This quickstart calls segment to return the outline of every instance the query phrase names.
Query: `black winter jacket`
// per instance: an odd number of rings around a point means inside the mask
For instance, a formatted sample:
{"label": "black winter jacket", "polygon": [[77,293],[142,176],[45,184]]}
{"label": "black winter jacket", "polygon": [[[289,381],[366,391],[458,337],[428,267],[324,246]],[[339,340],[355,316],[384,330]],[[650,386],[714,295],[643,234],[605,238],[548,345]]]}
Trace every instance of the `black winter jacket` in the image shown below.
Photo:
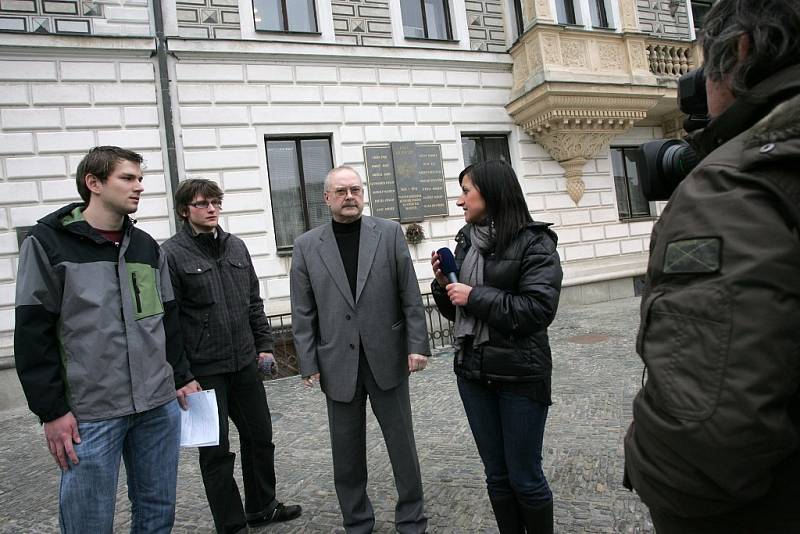
{"label": "black winter jacket", "polygon": [[273,339],[270,326],[265,315],[258,282],[247,248],[241,239],[217,227],[220,250],[219,259],[213,258],[199,245],[188,224],[184,224],[182,229],[161,246],[167,256],[174,293],[180,309],[180,322],[185,347],[194,375],[205,376],[238,371],[254,361],[258,353],[273,351]]}
{"label": "black winter jacket", "polygon": [[[485,256],[484,285],[472,288],[465,310],[487,324],[489,328],[489,341],[477,350],[472,347],[470,340],[466,343],[462,354],[456,358],[455,373],[464,379],[504,382],[540,382],[545,386],[547,398],[541,401],[549,403],[550,382],[552,365],[547,329],[556,314],[562,278],[562,272],[556,247],[557,239],[546,223],[533,222],[518,234],[506,250]],[[450,302],[444,289],[434,280],[432,284],[432,292],[440,312],[451,321],[455,319],[455,306]],[[456,263],[460,267],[470,246],[468,224],[457,233]]]}

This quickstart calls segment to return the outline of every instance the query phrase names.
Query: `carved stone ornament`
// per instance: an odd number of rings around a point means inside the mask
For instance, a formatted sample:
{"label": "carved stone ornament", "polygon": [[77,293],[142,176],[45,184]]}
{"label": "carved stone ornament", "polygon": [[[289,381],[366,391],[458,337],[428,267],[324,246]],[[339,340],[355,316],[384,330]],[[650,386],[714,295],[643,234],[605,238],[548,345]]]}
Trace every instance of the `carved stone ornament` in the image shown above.
{"label": "carved stone ornament", "polygon": [[622,27],[623,31],[635,31],[639,29],[636,22],[636,6],[635,4],[636,0],[620,0],[620,4],[622,15]]}
{"label": "carved stone ornament", "polygon": [[645,118],[648,110],[655,104],[655,100],[647,98],[614,97],[579,95],[560,95],[548,94],[534,102],[528,102],[526,106],[511,111],[517,123],[564,168],[568,194],[577,205],[585,190],[582,174],[584,165],[606,147],[612,138],[629,130],[635,122]]}

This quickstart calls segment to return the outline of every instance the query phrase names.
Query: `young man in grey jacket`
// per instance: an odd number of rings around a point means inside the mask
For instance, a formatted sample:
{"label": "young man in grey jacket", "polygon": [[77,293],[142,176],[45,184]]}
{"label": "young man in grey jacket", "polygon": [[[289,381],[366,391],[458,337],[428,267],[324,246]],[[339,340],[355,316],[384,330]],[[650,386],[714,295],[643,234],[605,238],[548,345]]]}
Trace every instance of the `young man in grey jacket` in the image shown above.
{"label": "young man in grey jacket", "polygon": [[[274,367],[273,338],[260,295],[259,284],[244,241],[218,227],[224,193],[215,182],[204,179],[187,179],[180,184],[175,194],[175,210],[184,223],[181,229],[162,246],[168,257],[171,279],[180,310],[180,321],[184,342],[192,371],[204,389],[215,389],[220,421],[220,445],[199,448],[199,460],[207,496],[217,531],[221,533],[242,532],[249,526],[254,527],[294,519],[302,513],[299,505],[286,506],[276,500],[273,441],[269,409],[258,367]],[[235,454],[230,451],[228,417],[233,420],[241,439],[241,457],[245,497],[244,508],[233,473]]]}
{"label": "young man in grey jacket", "polygon": [[21,245],[16,292],[15,358],[17,371],[31,410],[41,419],[50,452],[62,470],[59,503],[61,532],[103,534],[112,533],[120,457],[124,458],[132,510],[131,533],[169,533],[174,521],[180,429],[178,402],[185,403],[185,395],[199,390],[184,356],[166,262],[154,239],[136,227],[128,215],[136,211],[143,191],[140,154],[109,146],[93,148],[78,165],[76,181],[83,203],[70,204],[41,219]]}

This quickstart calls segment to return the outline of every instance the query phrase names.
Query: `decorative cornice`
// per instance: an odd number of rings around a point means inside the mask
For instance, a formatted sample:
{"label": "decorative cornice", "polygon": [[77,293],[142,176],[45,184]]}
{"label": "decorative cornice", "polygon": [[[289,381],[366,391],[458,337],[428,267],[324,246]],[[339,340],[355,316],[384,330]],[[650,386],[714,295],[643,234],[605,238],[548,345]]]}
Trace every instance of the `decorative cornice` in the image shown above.
{"label": "decorative cornice", "polygon": [[627,131],[638,121],[646,118],[648,110],[657,103],[657,99],[638,96],[600,96],[580,94],[570,95],[544,92],[526,102],[515,102],[513,108],[509,110],[516,122],[564,168],[568,194],[577,205],[586,189],[582,177],[582,171],[585,164],[596,156],[609,142],[611,138]]}

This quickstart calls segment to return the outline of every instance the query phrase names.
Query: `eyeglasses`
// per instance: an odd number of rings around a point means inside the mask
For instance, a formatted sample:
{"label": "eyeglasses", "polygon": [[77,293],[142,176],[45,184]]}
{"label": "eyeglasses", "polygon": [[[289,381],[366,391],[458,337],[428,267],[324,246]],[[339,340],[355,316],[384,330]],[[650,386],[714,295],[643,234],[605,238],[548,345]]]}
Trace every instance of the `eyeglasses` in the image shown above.
{"label": "eyeglasses", "polygon": [[207,209],[211,204],[215,209],[222,210],[222,200],[213,200],[209,201],[203,200],[204,201],[199,201],[188,203],[189,206],[199,209]]}
{"label": "eyeglasses", "polygon": [[363,188],[360,186],[352,186],[348,187],[339,187],[331,190],[336,197],[343,198],[347,196],[348,192],[353,196],[361,196],[363,192]]}

